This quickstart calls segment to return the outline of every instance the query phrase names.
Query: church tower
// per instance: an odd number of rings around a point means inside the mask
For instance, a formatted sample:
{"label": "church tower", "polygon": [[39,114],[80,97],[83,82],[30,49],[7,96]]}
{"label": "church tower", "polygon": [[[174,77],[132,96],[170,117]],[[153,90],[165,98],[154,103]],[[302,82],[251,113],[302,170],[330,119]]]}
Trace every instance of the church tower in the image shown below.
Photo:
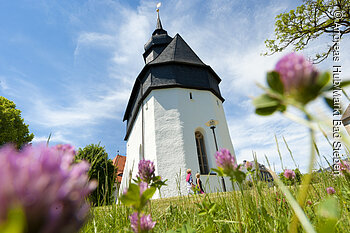
{"label": "church tower", "polygon": [[[145,51],[143,55],[145,65],[137,77],[132,90],[123,120],[127,122],[125,139],[127,143],[126,153],[127,157],[121,185],[121,190],[127,187],[129,180],[136,177],[139,160],[144,159],[154,161],[156,174],[167,180],[167,185],[161,188],[161,197],[168,197],[187,194],[185,180],[187,168],[192,169],[192,176],[195,181],[195,173],[200,173],[202,182],[207,192],[215,192],[223,190],[222,180],[216,174],[210,174],[210,168],[216,168],[215,156],[216,147],[229,149],[234,154],[223,107],[224,99],[221,95],[219,87],[221,80],[211,67],[203,63],[200,59],[178,33],[172,39],[162,27],[158,12],[157,26],[151,37],[144,47]],[[232,190],[231,182],[225,178],[225,185],[227,190]],[[159,197],[159,193],[155,193],[155,198]]]}

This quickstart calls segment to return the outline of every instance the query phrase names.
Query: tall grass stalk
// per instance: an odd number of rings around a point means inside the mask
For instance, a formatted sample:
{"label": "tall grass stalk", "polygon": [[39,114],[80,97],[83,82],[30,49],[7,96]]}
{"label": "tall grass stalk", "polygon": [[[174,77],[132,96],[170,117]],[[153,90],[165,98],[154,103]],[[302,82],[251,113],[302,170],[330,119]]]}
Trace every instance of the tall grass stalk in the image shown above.
{"label": "tall grass stalk", "polygon": [[278,138],[277,140],[276,134],[274,135],[277,149],[278,154],[281,162],[281,167],[283,171],[284,169],[283,164],[282,157],[279,147]]}
{"label": "tall grass stalk", "polygon": [[[315,138],[315,132],[313,128],[309,128],[310,138],[310,145],[311,149],[310,156],[310,160],[308,169],[308,173],[304,175],[303,180],[301,186],[300,194],[298,196],[298,201],[300,209],[302,210],[304,206],[306,199],[309,187],[309,185],[311,181],[312,175],[315,159],[315,143],[316,145]],[[298,222],[298,217],[301,222],[301,220],[297,214],[297,212],[295,212],[289,230],[292,233],[297,232]],[[311,123],[311,116],[304,109],[304,112],[306,116],[308,121]],[[306,225],[303,225],[305,230]]]}
{"label": "tall grass stalk", "polygon": [[289,153],[296,168],[299,168],[299,164],[298,166],[296,162],[295,162],[293,154],[290,148],[289,147],[287,142],[285,138],[284,137],[283,135],[282,137],[284,142],[287,149]]}
{"label": "tall grass stalk", "polygon": [[[293,217],[294,220],[295,216],[299,220],[303,227],[306,232],[311,233],[316,233],[316,232],[313,227],[309,220],[305,214],[302,208],[299,204],[294,198],[293,196],[288,189],[278,177],[274,173],[274,181],[285,195],[292,208],[293,209],[295,214]],[[266,159],[270,168],[270,164],[267,158],[266,156],[266,158]],[[291,226],[290,228],[290,233],[292,229],[293,230],[294,230]]]}

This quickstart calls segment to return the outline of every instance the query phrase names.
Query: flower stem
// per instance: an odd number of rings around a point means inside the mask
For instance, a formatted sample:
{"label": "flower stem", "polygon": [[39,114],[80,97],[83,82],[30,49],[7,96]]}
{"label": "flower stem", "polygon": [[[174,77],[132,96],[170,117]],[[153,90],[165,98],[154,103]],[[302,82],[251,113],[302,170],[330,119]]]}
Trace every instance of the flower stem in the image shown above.
{"label": "flower stem", "polygon": [[[312,176],[312,172],[315,160],[315,134],[314,130],[311,126],[309,129],[310,130],[309,134],[310,134],[311,145],[310,162],[308,170],[308,173],[304,175],[304,178],[301,185],[301,189],[297,199],[300,206],[303,209],[307,195]],[[290,226],[289,231],[291,233],[297,232],[298,224],[299,226],[299,221],[295,213],[293,216],[292,222]],[[307,113],[307,112],[304,108],[303,111],[304,112],[309,123],[313,122],[312,121],[311,115]]]}

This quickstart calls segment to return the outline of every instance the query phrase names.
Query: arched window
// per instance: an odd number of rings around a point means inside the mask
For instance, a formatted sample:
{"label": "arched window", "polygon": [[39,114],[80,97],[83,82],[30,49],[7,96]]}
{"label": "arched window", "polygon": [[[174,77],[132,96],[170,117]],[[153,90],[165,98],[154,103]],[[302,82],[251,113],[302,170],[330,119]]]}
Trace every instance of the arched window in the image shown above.
{"label": "arched window", "polygon": [[204,139],[202,132],[196,131],[195,133],[196,145],[198,158],[200,170],[201,175],[202,174],[208,174],[209,172],[209,170],[207,156],[205,148]]}

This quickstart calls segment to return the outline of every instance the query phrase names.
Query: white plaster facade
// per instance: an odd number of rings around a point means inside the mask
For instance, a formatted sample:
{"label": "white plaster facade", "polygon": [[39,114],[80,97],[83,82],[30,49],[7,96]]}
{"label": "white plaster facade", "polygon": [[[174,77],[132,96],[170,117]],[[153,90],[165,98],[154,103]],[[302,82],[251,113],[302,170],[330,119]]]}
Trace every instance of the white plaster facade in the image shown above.
{"label": "white plaster facade", "polygon": [[[144,159],[153,161],[156,168],[156,174],[167,180],[167,185],[161,189],[161,197],[168,197],[180,195],[187,195],[185,180],[187,168],[191,168],[193,179],[195,179],[195,173],[199,172],[199,164],[197,154],[195,136],[195,132],[199,131],[203,134],[208,160],[209,168],[215,168],[216,164],[214,155],[216,150],[213,134],[211,129],[204,124],[213,118],[219,122],[215,130],[217,142],[219,148],[228,148],[233,154],[234,152],[221,100],[210,91],[181,88],[162,89],[152,90],[143,103],[144,133]],[[125,189],[130,179],[129,173],[132,171],[132,178],[135,178],[138,170],[137,166],[142,156],[142,113],[140,108],[127,141],[127,157],[120,191]],[[222,190],[221,181],[217,175],[201,175],[201,179],[207,192],[216,192]],[[232,190],[231,182],[225,178],[225,182],[227,190]],[[159,193],[156,193],[154,198],[159,198]],[[190,100],[190,92],[192,96]]]}

